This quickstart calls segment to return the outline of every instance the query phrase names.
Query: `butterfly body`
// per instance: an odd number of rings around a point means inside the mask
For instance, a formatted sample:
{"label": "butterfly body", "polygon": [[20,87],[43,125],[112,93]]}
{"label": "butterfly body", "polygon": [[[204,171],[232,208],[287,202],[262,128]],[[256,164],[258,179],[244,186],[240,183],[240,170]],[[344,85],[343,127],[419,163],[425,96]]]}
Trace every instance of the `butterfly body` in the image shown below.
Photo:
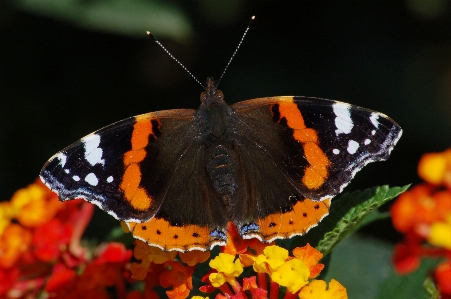
{"label": "butterfly body", "polygon": [[123,120],[92,133],[53,156],[41,170],[41,179],[64,200],[83,198],[95,204],[118,219],[126,221],[135,237],[166,250],[186,251],[196,249],[207,250],[216,245],[225,245],[228,222],[234,223],[243,238],[257,238],[265,242],[304,234],[328,214],[331,199],[349,183],[357,171],[370,162],[386,160],[403,131],[393,120],[383,114],[341,102],[322,99],[289,96],[261,98],[227,105],[221,91],[217,90],[213,79],[208,77],[205,91],[201,96],[201,104],[198,110],[182,109],[153,112]]}

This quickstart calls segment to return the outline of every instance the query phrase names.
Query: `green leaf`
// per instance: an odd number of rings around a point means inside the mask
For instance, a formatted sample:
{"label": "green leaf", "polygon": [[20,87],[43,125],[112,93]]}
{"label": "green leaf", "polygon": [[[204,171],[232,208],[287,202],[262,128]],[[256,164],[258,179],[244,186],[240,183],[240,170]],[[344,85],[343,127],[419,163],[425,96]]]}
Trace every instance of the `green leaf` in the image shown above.
{"label": "green leaf", "polygon": [[[362,191],[357,191],[344,194],[332,202],[329,218],[331,224],[336,223],[333,229],[328,231],[319,242],[316,248],[326,256],[332,249],[335,246],[349,234],[356,230],[363,219],[382,205],[396,197],[400,194],[407,190],[409,186],[408,185],[403,187],[392,187],[386,186],[376,187]],[[325,225],[324,229],[327,229]]]}
{"label": "green leaf", "polygon": [[173,4],[167,2],[138,0],[129,1],[121,0],[116,0],[102,1],[98,0],[88,1],[64,0],[12,0],[11,2],[21,9],[67,21],[88,29],[103,31],[145,38],[147,29],[153,32],[156,37],[163,38],[161,37],[171,38],[180,42],[190,39],[192,32],[191,25],[182,10]]}
{"label": "green leaf", "polygon": [[[365,217],[375,212],[375,210],[385,203],[391,200],[408,189],[409,185],[402,187],[395,187],[383,186],[342,194],[339,198],[332,200],[329,216],[325,217],[319,225],[304,236],[290,240],[288,248],[292,248],[309,243],[320,251],[326,256],[332,249],[335,246],[349,234],[358,229]],[[381,213],[371,216],[371,221],[382,217]],[[368,222],[364,222],[366,225]]]}
{"label": "green leaf", "polygon": [[423,287],[426,292],[429,296],[429,299],[439,299],[440,297],[440,293],[432,278],[428,276],[425,280],[423,284]]}

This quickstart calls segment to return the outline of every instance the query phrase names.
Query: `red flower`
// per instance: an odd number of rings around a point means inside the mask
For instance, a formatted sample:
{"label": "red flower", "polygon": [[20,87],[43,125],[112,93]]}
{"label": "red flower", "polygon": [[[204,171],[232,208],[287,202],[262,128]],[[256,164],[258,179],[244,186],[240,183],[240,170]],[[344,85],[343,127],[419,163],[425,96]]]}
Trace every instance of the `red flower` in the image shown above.
{"label": "red flower", "polygon": [[32,249],[36,257],[42,261],[47,262],[55,261],[61,256],[61,251],[66,250],[71,239],[73,230],[72,226],[68,224],[63,224],[59,219],[55,218],[48,222],[43,225],[39,226],[35,231],[33,237],[32,245]]}
{"label": "red flower", "polygon": [[50,285],[47,285],[46,289],[49,293],[49,297],[62,298],[77,298],[96,295],[96,298],[109,298],[108,290],[113,288],[119,298],[126,298],[126,290],[123,272],[132,255],[131,250],[127,250],[123,244],[115,243],[110,243],[100,249],[99,256],[92,262],[87,265],[80,275],[76,275],[72,269],[68,269],[61,266],[53,272],[49,280]]}
{"label": "red flower", "polygon": [[6,269],[0,267],[0,296],[5,295],[8,291],[12,289],[14,285],[18,280],[20,275],[20,272],[18,268]]}
{"label": "red flower", "polygon": [[258,287],[256,280],[256,276],[252,276],[249,278],[243,278],[243,290],[246,291],[250,291],[253,299],[263,299],[267,298],[267,290]]}
{"label": "red flower", "polygon": [[435,272],[435,276],[440,292],[444,295],[451,296],[451,261],[447,261],[447,262],[442,263],[436,268]]}

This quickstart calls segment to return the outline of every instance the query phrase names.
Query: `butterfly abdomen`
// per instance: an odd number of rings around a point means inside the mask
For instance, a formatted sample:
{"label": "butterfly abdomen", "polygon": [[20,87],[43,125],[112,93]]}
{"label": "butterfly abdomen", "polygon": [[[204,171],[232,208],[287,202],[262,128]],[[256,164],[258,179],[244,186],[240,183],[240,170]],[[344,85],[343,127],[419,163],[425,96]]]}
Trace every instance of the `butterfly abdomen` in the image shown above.
{"label": "butterfly abdomen", "polygon": [[210,179],[214,191],[221,195],[232,195],[235,191],[237,187],[236,176],[237,178],[237,173],[236,169],[237,165],[234,158],[236,154],[231,146],[224,144],[220,144],[207,148],[206,160],[206,168],[207,174]]}

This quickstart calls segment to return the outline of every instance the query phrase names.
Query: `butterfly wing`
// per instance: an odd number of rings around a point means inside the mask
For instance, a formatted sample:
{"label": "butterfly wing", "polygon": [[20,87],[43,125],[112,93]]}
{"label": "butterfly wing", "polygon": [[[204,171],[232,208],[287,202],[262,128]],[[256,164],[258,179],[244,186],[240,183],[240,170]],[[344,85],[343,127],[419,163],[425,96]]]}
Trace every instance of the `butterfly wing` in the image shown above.
{"label": "butterfly wing", "polygon": [[386,115],[363,108],[340,102],[322,99],[299,97],[275,97],[255,99],[231,105],[237,114],[232,124],[236,137],[246,178],[247,197],[236,211],[234,219],[243,237],[247,238],[256,237],[266,241],[303,234],[318,223],[327,214],[331,199],[341,191],[361,168],[373,161],[386,160],[402,133],[401,128]]}
{"label": "butterfly wing", "polygon": [[87,136],[53,156],[44,166],[40,175],[43,182],[51,189],[57,193],[62,201],[77,198],[82,198],[97,205],[116,218],[128,222],[134,236],[164,249],[185,251],[196,248],[204,250],[216,244],[223,244],[225,239],[226,218],[219,213],[224,210],[224,203],[212,192],[205,174],[205,165],[202,140],[198,136],[198,127],[195,122],[195,110],[173,110],[149,113],[120,121],[97,131]]}

